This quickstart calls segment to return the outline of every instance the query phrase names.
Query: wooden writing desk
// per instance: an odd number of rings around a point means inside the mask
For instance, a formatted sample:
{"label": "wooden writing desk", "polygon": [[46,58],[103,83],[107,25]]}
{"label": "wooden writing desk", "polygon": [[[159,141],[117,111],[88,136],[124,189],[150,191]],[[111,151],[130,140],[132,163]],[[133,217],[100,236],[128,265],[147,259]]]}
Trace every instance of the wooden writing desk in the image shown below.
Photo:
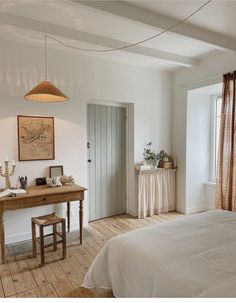
{"label": "wooden writing desk", "polygon": [[5,244],[4,221],[4,211],[12,211],[20,209],[36,207],[55,204],[67,202],[68,228],[68,232],[70,229],[70,202],[75,201],[79,201],[79,216],[80,238],[80,244],[82,244],[83,228],[83,207],[84,193],[86,189],[78,185],[69,185],[65,186],[59,187],[52,188],[54,187],[42,186],[32,187],[28,188],[28,194],[19,195],[15,197],[8,197],[0,198],[0,230],[1,252],[2,262],[5,263]]}

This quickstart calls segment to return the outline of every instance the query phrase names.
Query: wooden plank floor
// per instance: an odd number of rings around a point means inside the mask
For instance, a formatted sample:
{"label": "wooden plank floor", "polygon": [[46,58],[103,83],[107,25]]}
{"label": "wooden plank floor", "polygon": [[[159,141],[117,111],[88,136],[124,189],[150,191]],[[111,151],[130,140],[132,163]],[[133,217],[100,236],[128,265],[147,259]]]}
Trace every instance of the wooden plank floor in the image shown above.
{"label": "wooden plank floor", "polygon": [[30,253],[28,253],[14,257],[8,257],[8,264],[0,264],[0,297],[93,297],[113,297],[112,291],[102,290],[93,290],[85,289],[80,287],[82,283],[84,276],[92,261],[97,254],[108,240],[115,236],[126,232],[155,224],[174,220],[185,215],[173,212],[143,219],[138,219],[125,214],[96,221],[89,223],[88,235],[84,240],[82,246],[78,245],[79,240],[67,243],[67,260],[60,260],[62,251],[58,248],[57,252],[47,252],[46,259],[47,264],[43,267],[40,267],[40,255],[36,258],[32,258]]}

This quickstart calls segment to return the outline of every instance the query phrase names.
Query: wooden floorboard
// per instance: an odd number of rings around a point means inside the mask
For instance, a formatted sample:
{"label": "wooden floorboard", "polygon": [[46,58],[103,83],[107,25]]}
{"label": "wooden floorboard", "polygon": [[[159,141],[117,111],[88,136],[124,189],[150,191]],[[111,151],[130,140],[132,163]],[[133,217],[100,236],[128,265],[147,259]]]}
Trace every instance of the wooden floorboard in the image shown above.
{"label": "wooden floorboard", "polygon": [[75,289],[72,285],[68,279],[64,280],[59,280],[55,282],[52,283],[53,286],[57,293],[59,297],[66,297],[68,298],[79,297],[79,296]]}
{"label": "wooden floorboard", "polygon": [[4,293],[2,285],[2,282],[0,280],[0,297],[4,297]]}
{"label": "wooden floorboard", "polygon": [[47,284],[36,288],[35,291],[38,297],[43,298],[53,298],[58,297],[57,293],[52,285],[53,284]]}
{"label": "wooden floorboard", "polygon": [[33,298],[37,297],[36,298],[38,297],[37,293],[35,289],[33,289],[17,294],[17,296],[15,297],[20,298]]}
{"label": "wooden floorboard", "polygon": [[8,267],[8,264],[3,264],[1,265],[0,266],[0,273],[1,279],[4,295],[5,297],[12,296],[16,294],[16,290],[14,286],[13,280]]}
{"label": "wooden floorboard", "polygon": [[107,297],[113,297],[112,291],[100,289],[85,289],[81,287],[85,275],[92,261],[108,240],[116,236],[127,232],[156,224],[160,224],[175,220],[184,216],[176,212],[171,212],[166,214],[157,215],[143,219],[138,219],[125,214],[95,221],[89,223],[88,236],[84,238],[83,245],[79,245],[79,240],[73,241],[67,243],[67,258],[62,261],[62,250],[59,245],[56,252],[47,248],[46,259],[46,263],[44,267],[40,267],[40,256],[39,252],[36,258],[32,258],[31,252],[13,257],[8,257],[8,264],[0,264],[0,298],[5,297],[11,298],[15,297],[20,298],[29,298],[38,297],[42,298],[65,297],[69,298],[78,297],[86,298]]}

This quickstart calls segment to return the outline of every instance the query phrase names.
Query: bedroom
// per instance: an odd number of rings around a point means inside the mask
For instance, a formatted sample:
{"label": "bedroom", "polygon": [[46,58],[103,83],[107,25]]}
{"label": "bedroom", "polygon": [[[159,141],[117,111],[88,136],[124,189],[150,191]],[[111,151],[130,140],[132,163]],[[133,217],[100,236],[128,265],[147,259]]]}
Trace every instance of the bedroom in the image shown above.
{"label": "bedroom", "polygon": [[[49,176],[49,166],[63,166],[65,175],[72,175],[76,183],[88,189],[85,193],[84,206],[84,247],[69,247],[70,243],[77,242],[79,203],[71,203],[70,216],[71,237],[67,236],[67,260],[56,262],[58,269],[50,262],[40,269],[40,252],[37,259],[25,259],[25,255],[31,256],[31,218],[55,212],[64,219],[69,214],[65,204],[51,205],[5,212],[4,217],[7,263],[1,266],[1,278],[0,291],[1,297],[27,296],[36,297],[95,296],[95,292],[80,288],[85,273],[91,261],[103,245],[105,239],[139,226],[145,226],[180,216],[209,209],[205,206],[214,204],[214,184],[205,185],[209,180],[210,164],[204,168],[206,175],[201,174],[199,162],[206,163],[206,159],[199,159],[198,147],[188,138],[194,138],[199,127],[188,128],[197,105],[189,99],[193,93],[200,94],[203,87],[211,89],[212,85],[222,85],[223,75],[236,69],[236,49],[234,28],[235,22],[234,14],[236,1],[132,1],[22,1],[0,1],[1,106],[0,115],[1,138],[0,161],[3,164],[7,157],[10,161],[15,160],[16,171],[10,178],[12,185],[16,186],[17,176],[27,176],[29,186],[33,185],[36,178]],[[88,130],[87,123],[88,104],[103,106],[125,107],[128,114],[126,126],[126,206],[125,213],[131,217],[102,220],[89,224],[89,195],[91,191],[89,184],[87,137]],[[138,193],[134,166],[143,160],[143,151],[145,144],[151,140],[155,151],[163,149],[177,158],[176,185],[176,214],[169,213],[143,219],[132,219],[138,216],[137,197]],[[20,161],[18,154],[17,116],[33,116],[54,117],[55,157],[50,160]],[[69,98],[68,102],[55,103],[26,101],[24,97],[31,89],[44,80],[46,69],[48,78],[54,84]],[[184,22],[148,42],[122,50],[107,52],[95,52],[91,50],[117,48],[141,41],[155,35],[190,16],[195,11],[194,15]],[[46,261],[62,255],[59,246],[58,251],[46,254]],[[4,178],[0,177],[0,187],[4,188]],[[22,254],[14,255],[14,250],[26,252]],[[94,226],[103,233],[100,238]],[[84,51],[77,48],[85,48],[89,50]],[[95,233],[89,234],[89,228]],[[73,271],[73,264],[77,266]]]}

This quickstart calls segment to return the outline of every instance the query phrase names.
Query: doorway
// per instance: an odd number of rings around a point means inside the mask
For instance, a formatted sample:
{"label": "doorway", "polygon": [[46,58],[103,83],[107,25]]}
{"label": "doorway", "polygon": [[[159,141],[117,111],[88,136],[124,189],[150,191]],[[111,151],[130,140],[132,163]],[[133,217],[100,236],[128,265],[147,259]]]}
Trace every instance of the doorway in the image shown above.
{"label": "doorway", "polygon": [[91,221],[99,219],[124,213],[126,212],[126,108],[119,106],[88,104],[87,109],[87,142],[88,160],[89,194],[89,221]]}

